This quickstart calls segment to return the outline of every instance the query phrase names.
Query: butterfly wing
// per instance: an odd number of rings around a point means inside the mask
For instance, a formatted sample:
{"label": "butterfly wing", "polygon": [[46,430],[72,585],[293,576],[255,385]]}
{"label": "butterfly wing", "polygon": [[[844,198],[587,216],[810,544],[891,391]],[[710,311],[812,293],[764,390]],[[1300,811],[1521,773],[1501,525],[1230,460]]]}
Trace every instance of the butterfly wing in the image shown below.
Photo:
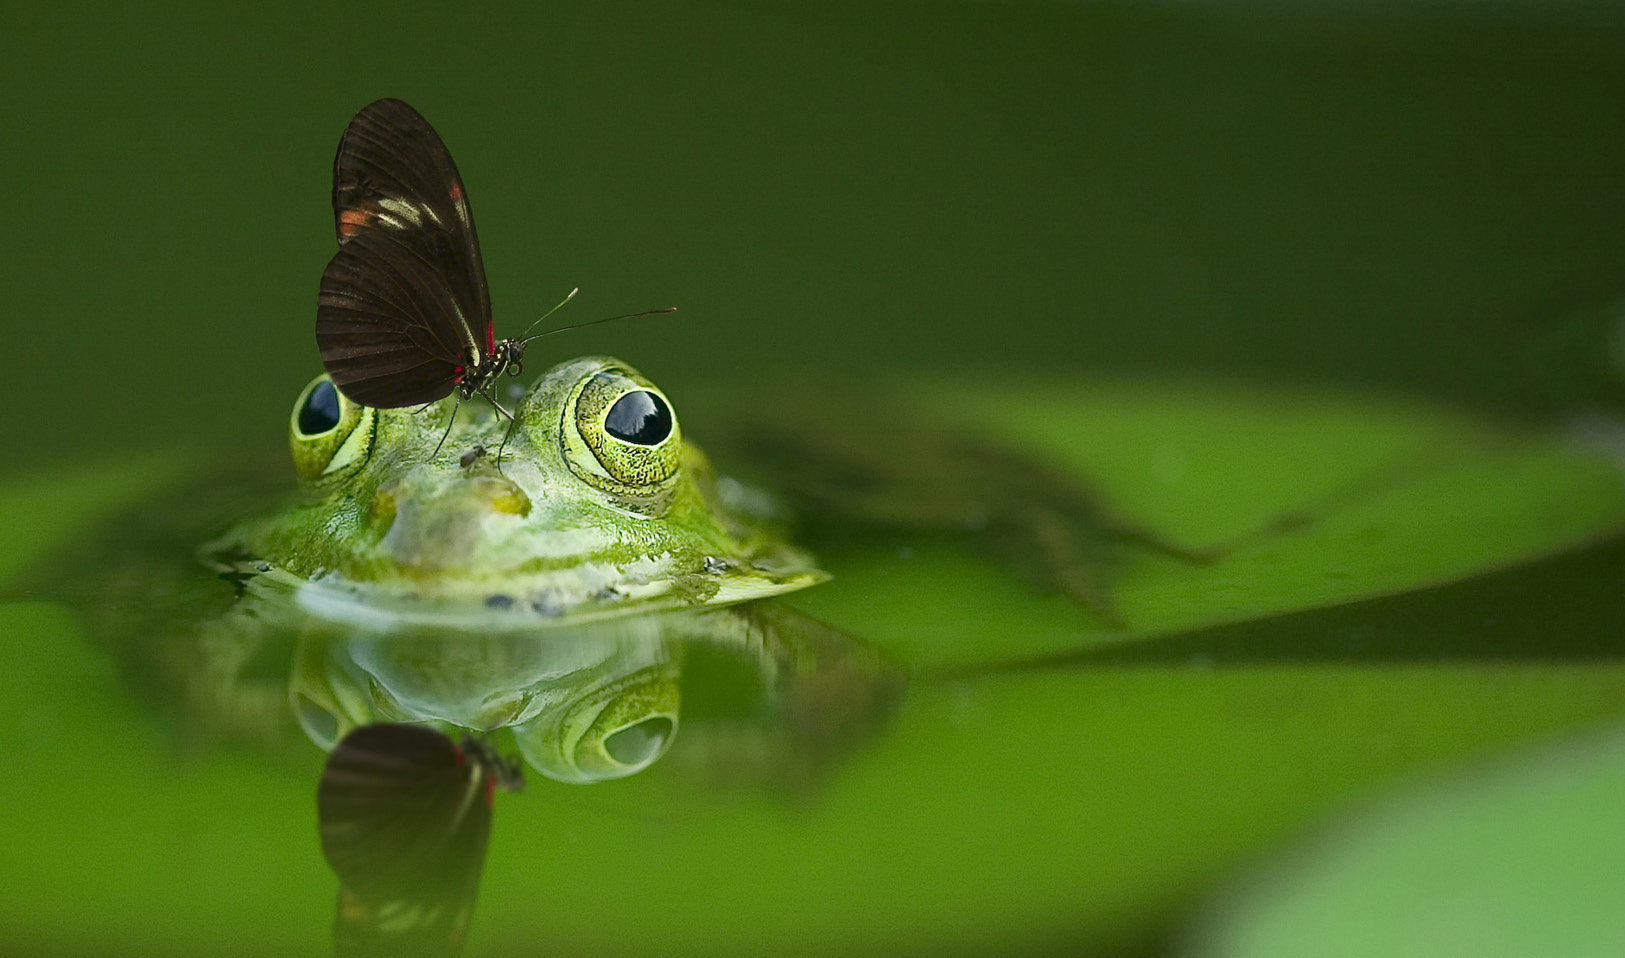
{"label": "butterfly wing", "polygon": [[359,727],[334,746],[318,786],[318,823],[324,856],[346,890],[357,899],[378,907],[394,901],[432,902],[467,895],[471,902],[483,865],[490,830],[493,771],[434,728],[399,724],[379,724]]}
{"label": "butterfly wing", "polygon": [[479,354],[465,310],[439,272],[425,259],[409,231],[367,230],[351,238],[337,252],[323,273],[318,302],[317,339],[322,362],[337,387],[354,402],[383,409],[421,404],[447,396],[457,384],[464,370]]}
{"label": "butterfly wing", "polygon": [[358,727],[337,744],[330,755],[318,788],[318,821],[323,853],[341,883],[333,928],[338,958],[447,958],[460,952],[476,899],[488,840],[495,786],[513,791],[523,785],[518,769],[477,739],[466,738],[461,746],[431,727],[399,724],[380,724]]}
{"label": "butterfly wing", "polygon": [[364,107],[347,125],[335,159],[333,201],[339,250],[324,272],[318,301],[317,338],[323,362],[336,385],[355,402],[377,407],[409,406],[442,398],[454,388],[464,370],[492,351],[489,295],[469,204],[454,163],[439,136],[422,116],[400,100],[384,99]]}

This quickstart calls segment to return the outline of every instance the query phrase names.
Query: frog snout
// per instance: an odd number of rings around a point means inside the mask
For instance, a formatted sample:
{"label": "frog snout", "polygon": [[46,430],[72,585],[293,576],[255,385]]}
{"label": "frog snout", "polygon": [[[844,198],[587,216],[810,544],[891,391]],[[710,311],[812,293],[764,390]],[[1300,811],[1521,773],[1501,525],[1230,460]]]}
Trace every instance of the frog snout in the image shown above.
{"label": "frog snout", "polygon": [[430,492],[396,488],[380,490],[374,502],[374,515],[390,523],[380,542],[380,553],[400,566],[422,570],[439,570],[467,565],[480,552],[482,547],[514,520],[526,516],[530,510],[529,498],[519,486],[502,476],[482,475],[459,479]]}

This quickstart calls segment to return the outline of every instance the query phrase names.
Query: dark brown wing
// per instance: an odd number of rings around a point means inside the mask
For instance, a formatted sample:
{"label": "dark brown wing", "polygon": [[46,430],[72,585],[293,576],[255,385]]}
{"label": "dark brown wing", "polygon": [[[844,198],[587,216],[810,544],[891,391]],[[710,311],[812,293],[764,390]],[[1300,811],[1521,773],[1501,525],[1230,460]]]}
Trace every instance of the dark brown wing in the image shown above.
{"label": "dark brown wing", "polygon": [[335,159],[333,201],[339,250],[323,275],[316,334],[322,359],[339,388],[354,401],[373,406],[398,407],[432,401],[449,393],[457,381],[457,367],[469,367],[492,349],[490,302],[471,211],[454,163],[439,136],[422,116],[400,100],[384,99],[364,107],[347,125]]}
{"label": "dark brown wing", "polygon": [[357,727],[334,747],[317,788],[319,830],[324,856],[342,884],[334,927],[338,956],[399,958],[455,956],[459,950],[475,903],[489,835],[494,784],[517,780],[517,773],[476,740],[460,746],[433,728],[400,724],[379,724]]}
{"label": "dark brown wing", "polygon": [[344,243],[329,263],[321,279],[316,330],[321,360],[337,387],[353,401],[368,406],[387,408],[417,405],[442,398],[452,391],[478,344],[470,341],[469,324],[462,318],[465,307],[442,280],[441,274],[423,259],[410,234],[388,229],[363,231]]}
{"label": "dark brown wing", "polygon": [[425,900],[472,891],[482,868],[491,822],[492,770],[440,732],[420,725],[380,724],[359,727],[339,742],[330,755],[318,788],[318,819],[323,854],[344,887],[361,900],[377,903],[396,899]]}

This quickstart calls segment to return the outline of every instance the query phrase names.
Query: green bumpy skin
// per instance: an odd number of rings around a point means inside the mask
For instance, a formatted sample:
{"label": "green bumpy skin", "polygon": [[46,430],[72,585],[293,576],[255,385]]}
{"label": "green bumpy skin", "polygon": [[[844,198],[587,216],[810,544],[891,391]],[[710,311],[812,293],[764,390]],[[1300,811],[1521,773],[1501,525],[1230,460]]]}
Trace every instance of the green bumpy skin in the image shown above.
{"label": "green bumpy skin", "polygon": [[[205,547],[205,558],[220,570],[278,577],[297,586],[302,606],[323,617],[359,626],[464,622],[473,614],[572,623],[616,615],[722,606],[804,588],[826,579],[806,555],[788,546],[732,502],[701,451],[684,441],[671,402],[636,370],[612,358],[590,357],[563,363],[542,376],[519,401],[512,425],[483,404],[461,404],[452,396],[420,409],[372,409],[351,403],[319,376],[303,390],[290,418],[290,443],[300,482],[300,498],[282,511],[241,523]],[[661,398],[670,414],[670,431],[648,445],[617,438],[604,424],[618,398],[641,389]],[[308,416],[307,405],[319,391],[338,416]]]}

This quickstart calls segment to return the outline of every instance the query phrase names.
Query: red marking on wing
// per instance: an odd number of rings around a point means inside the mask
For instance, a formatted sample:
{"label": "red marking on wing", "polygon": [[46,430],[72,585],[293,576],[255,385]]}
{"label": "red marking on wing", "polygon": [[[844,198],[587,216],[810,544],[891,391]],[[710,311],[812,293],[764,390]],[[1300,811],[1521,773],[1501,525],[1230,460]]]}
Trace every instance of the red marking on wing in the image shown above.
{"label": "red marking on wing", "polygon": [[459,746],[453,744],[453,753],[454,761],[457,766],[461,766],[465,764],[465,757],[463,749]]}
{"label": "red marking on wing", "polygon": [[496,780],[495,774],[486,774],[484,777],[484,798],[487,808],[494,807],[494,796]]}
{"label": "red marking on wing", "polygon": [[346,208],[339,213],[339,231],[342,237],[348,239],[363,228],[371,224],[375,217],[374,212],[368,209]]}
{"label": "red marking on wing", "polygon": [[465,371],[463,366],[460,365],[455,367],[454,385],[462,381]]}
{"label": "red marking on wing", "polygon": [[455,202],[461,202],[463,198],[463,192],[460,182],[454,180],[450,185],[450,198]]}
{"label": "red marking on wing", "polygon": [[487,342],[486,355],[489,356],[494,350],[493,324],[488,321],[486,330],[487,336]]}

